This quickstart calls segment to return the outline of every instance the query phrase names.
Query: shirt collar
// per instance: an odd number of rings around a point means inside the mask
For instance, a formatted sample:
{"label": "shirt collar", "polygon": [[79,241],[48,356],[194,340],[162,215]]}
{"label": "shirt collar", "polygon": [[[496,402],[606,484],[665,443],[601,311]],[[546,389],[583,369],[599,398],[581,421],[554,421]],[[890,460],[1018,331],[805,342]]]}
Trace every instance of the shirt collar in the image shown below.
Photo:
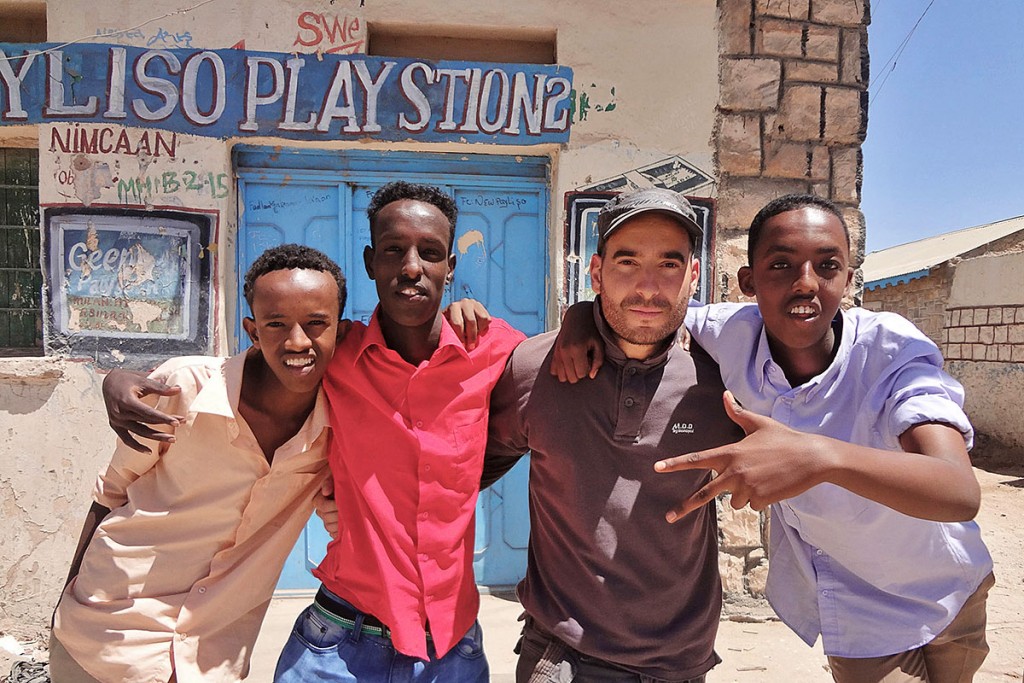
{"label": "shirt collar", "polygon": [[597,329],[605,343],[605,357],[618,365],[637,364],[647,369],[653,368],[663,364],[668,360],[670,354],[680,339],[680,330],[682,326],[673,333],[670,338],[657,353],[642,360],[628,358],[618,345],[614,332],[603,315],[600,296],[596,296],[593,308],[594,319]]}
{"label": "shirt collar", "polygon": [[[379,319],[381,313],[379,303],[371,317],[355,355],[358,360],[370,347],[377,346],[397,354],[387,345]],[[442,315],[442,325],[438,347],[431,356],[433,360],[443,349],[450,353],[456,353],[468,359],[469,353],[448,321],[446,316]]]}
{"label": "shirt collar", "polygon": [[[188,423],[193,422],[197,414],[202,413],[216,415],[235,420],[239,416],[238,409],[246,359],[260,352],[252,348],[226,359],[222,365],[220,373],[212,376],[203,386],[189,406]],[[329,427],[329,420],[325,398],[322,389],[318,393],[314,407],[303,426],[310,428],[310,441],[316,438],[325,428]]]}
{"label": "shirt collar", "polygon": [[833,320],[832,326],[840,325],[840,333],[837,338],[839,346],[829,366],[821,373],[808,383],[808,398],[813,399],[822,391],[826,390],[834,384],[836,374],[845,367],[853,345],[855,332],[854,327],[854,321],[841,308]]}
{"label": "shirt collar", "polygon": [[[823,371],[800,386],[807,391],[808,399],[814,398],[829,383],[824,381],[839,368],[843,367],[852,345],[854,332],[852,322],[841,308],[833,320],[833,326],[839,323],[841,327],[841,334],[839,338],[839,346],[831,362]],[[773,360],[770,349],[765,326],[762,319],[761,329],[754,363],[754,367],[760,369],[757,374],[758,392],[763,394],[765,383],[771,380],[770,373],[774,368],[779,374],[780,381],[784,381],[789,386],[781,367]]]}
{"label": "shirt collar", "polygon": [[235,418],[238,408],[245,361],[250,353],[257,353],[253,348],[224,360],[220,373],[212,376],[205,383],[189,406],[189,422],[194,421],[195,414],[202,413],[217,415],[229,418]]}

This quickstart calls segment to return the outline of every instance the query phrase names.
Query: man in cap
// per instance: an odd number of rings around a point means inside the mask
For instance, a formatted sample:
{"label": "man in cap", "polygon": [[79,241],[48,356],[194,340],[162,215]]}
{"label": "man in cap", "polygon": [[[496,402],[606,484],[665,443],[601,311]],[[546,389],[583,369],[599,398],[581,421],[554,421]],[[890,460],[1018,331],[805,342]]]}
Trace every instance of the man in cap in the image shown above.
{"label": "man in cap", "polygon": [[704,236],[692,208],[682,196],[668,190],[648,189],[616,197],[600,212],[598,252],[590,262],[593,287],[598,296],[593,317],[605,344],[605,362],[592,382],[562,383],[549,372],[555,331],[528,340],[517,346],[492,394],[488,445],[483,484],[487,485],[532,450],[530,485],[531,536],[527,574],[517,591],[527,614],[516,677],[520,683],[547,681],[703,681],[707,671],[720,661],[714,650],[722,594],[717,562],[717,525],[713,502],[674,524],[665,524],[665,511],[709,481],[710,471],[689,471],[668,475],[655,472],[654,464],[664,458],[715,447],[743,437],[722,408],[723,387],[717,365],[700,347],[685,347],[681,326],[698,278],[699,264],[695,254]]}

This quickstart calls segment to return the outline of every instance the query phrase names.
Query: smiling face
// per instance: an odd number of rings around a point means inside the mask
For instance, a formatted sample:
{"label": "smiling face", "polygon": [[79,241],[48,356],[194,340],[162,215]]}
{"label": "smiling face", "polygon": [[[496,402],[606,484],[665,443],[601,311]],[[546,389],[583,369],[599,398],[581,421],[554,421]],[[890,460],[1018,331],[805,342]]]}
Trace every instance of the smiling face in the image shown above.
{"label": "smiling face", "polygon": [[630,358],[643,359],[653,354],[662,343],[680,327],[698,278],[699,262],[693,258],[691,240],[685,228],[672,218],[655,212],[647,212],[632,218],[609,236],[602,255],[594,254],[591,264],[592,288],[601,296],[601,309],[607,322],[618,338],[618,345]]}
{"label": "smiling face", "polygon": [[772,216],[764,222],[760,239],[750,259],[751,265],[741,268],[738,275],[741,289],[745,295],[756,297],[774,359],[790,377],[805,381],[824,370],[831,360],[835,340],[831,325],[852,278],[849,244],[841,223],[835,215],[817,206],[806,206]]}
{"label": "smiling face", "polygon": [[446,284],[450,281],[455,264],[455,257],[450,252],[451,225],[444,214],[432,204],[416,200],[402,199],[386,205],[378,213],[371,229],[373,233],[373,245],[364,250],[364,260],[368,276],[375,282],[382,313],[382,320],[386,333],[396,327],[417,328],[439,323],[441,302]]}
{"label": "smiling face", "polygon": [[338,286],[333,276],[326,272],[303,269],[283,269],[265,273],[256,279],[253,286],[252,305],[253,317],[244,319],[243,324],[255,347],[260,351],[273,376],[286,391],[304,395],[315,395],[325,371],[334,353],[337,340],[340,314]]}

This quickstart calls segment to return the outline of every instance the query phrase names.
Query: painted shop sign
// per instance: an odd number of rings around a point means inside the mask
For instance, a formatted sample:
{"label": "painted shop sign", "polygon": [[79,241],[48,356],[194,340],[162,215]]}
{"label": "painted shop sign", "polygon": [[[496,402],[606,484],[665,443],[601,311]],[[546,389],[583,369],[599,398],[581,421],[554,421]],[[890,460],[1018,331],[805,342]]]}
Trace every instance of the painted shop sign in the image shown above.
{"label": "painted shop sign", "polygon": [[[223,138],[256,135],[300,139],[359,139],[486,142],[519,145],[568,141],[573,70],[563,66],[430,61],[357,55],[298,55],[237,50],[151,49],[102,44],[0,44],[0,122],[10,124],[65,122],[115,124]],[[51,140],[53,146],[123,147],[136,150],[141,143],[120,139],[112,134],[83,141],[67,137]],[[162,143],[154,137],[145,144],[155,150]]]}

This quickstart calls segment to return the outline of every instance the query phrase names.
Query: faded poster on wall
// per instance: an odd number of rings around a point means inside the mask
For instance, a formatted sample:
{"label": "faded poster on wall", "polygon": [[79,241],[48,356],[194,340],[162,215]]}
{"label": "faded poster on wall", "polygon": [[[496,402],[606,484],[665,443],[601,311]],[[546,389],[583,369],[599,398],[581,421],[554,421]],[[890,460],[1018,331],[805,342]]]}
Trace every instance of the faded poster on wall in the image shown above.
{"label": "faded poster on wall", "polygon": [[209,322],[209,216],[177,212],[137,212],[118,209],[94,211],[52,208],[46,212],[47,233],[48,343],[75,352],[105,349],[115,361],[128,353],[159,354],[206,351]]}

